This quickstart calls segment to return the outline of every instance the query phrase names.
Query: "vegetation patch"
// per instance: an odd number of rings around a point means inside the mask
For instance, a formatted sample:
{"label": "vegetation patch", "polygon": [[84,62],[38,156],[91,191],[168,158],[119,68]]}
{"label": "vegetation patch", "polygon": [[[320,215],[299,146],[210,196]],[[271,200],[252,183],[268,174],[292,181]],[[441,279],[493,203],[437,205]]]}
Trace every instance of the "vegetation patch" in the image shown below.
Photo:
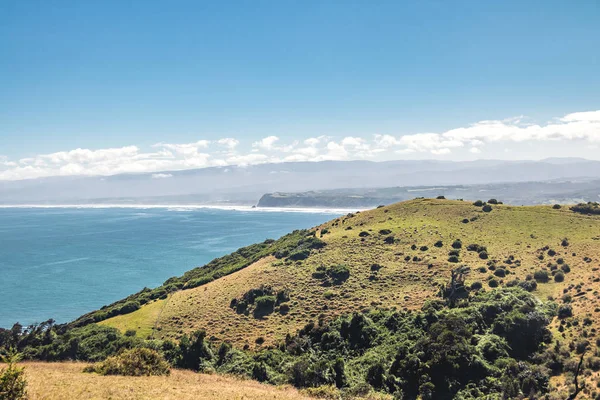
{"label": "vegetation patch", "polygon": [[327,267],[322,265],[316,268],[316,271],[312,274],[313,278],[320,280],[322,286],[326,286],[339,285],[343,284],[350,276],[350,271],[348,267],[343,264],[339,264]]}
{"label": "vegetation patch", "polygon": [[586,203],[580,203],[569,208],[573,211],[577,213],[586,214],[596,214],[596,215],[600,214],[600,203],[596,202],[590,202]]}
{"label": "vegetation patch", "polygon": [[158,351],[146,348],[134,348],[129,350],[126,350],[115,356],[109,357],[104,361],[85,368],[85,372],[94,372],[103,375],[143,376],[166,375],[170,375],[170,365]]}
{"label": "vegetation patch", "polygon": [[[276,306],[281,306],[290,300],[288,292],[284,290],[276,291],[269,286],[264,286],[264,285],[258,288],[252,289],[247,292],[240,298],[233,298],[230,303],[230,308],[234,309],[237,313],[247,315],[251,314],[256,318],[260,318],[270,314],[275,311]],[[289,312],[290,308],[287,304],[282,311],[285,313]]]}

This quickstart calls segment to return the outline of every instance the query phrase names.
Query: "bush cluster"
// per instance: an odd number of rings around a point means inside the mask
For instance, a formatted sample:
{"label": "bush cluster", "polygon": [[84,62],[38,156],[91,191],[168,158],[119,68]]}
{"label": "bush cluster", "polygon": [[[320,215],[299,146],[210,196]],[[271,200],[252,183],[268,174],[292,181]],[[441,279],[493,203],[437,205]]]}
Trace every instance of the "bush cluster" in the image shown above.
{"label": "bush cluster", "polygon": [[158,351],[146,348],[135,348],[123,351],[118,355],[107,358],[105,361],[97,363],[85,369],[85,372],[94,372],[103,375],[143,376],[166,375],[170,375],[170,365]]}

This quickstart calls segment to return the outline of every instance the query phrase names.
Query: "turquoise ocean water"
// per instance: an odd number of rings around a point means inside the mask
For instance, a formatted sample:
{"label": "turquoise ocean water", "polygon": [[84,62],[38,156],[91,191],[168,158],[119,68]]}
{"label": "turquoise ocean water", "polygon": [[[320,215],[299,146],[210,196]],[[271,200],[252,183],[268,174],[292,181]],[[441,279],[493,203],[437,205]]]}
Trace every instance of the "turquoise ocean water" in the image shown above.
{"label": "turquoise ocean water", "polygon": [[69,321],[86,312],[93,310],[138,291],[144,287],[156,287],[169,278],[247,245],[269,238],[277,238],[295,229],[312,227],[335,217],[340,213],[316,212],[243,211],[214,209],[167,208],[0,208],[0,327],[10,327],[14,323],[28,324],[53,318],[60,323]]}

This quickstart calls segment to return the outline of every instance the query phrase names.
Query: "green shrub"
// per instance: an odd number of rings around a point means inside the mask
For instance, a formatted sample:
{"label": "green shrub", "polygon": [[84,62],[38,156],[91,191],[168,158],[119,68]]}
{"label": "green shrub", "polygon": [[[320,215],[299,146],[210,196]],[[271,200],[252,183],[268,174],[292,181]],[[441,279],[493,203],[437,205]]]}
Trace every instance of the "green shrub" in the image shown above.
{"label": "green shrub", "polygon": [[563,282],[565,277],[563,272],[562,271],[558,271],[554,276],[554,280],[557,282]]}
{"label": "green shrub", "polygon": [[261,296],[255,299],[255,314],[265,314],[273,312],[274,307],[276,303],[276,297],[271,295],[264,295],[266,296]]}
{"label": "green shrub", "polygon": [[452,244],[452,247],[455,249],[460,249],[462,247],[462,243],[460,239],[455,240]]}
{"label": "green shrub", "polygon": [[488,284],[491,288],[495,288],[499,286],[499,283],[497,279],[495,278],[493,278],[488,281]]}
{"label": "green shrub", "polygon": [[458,263],[459,262],[459,258],[457,256],[453,255],[448,258],[448,262],[454,263]]}
{"label": "green shrub", "polygon": [[115,356],[110,357],[103,361],[85,369],[85,372],[95,372],[101,375],[145,376],[162,375],[170,375],[170,368],[168,363],[158,351],[146,348],[133,348],[135,349],[126,350]]}
{"label": "green shrub", "polygon": [[443,246],[443,242],[440,240],[438,240],[434,245],[434,246],[439,248]]}
{"label": "green shrub", "polygon": [[379,231],[379,234],[383,235],[387,235],[391,233],[392,231],[388,229],[383,229]]}
{"label": "green shrub", "polygon": [[491,200],[490,198],[487,202],[488,204],[492,204],[496,205],[499,204],[498,200],[493,198]]}
{"label": "green shrub", "polygon": [[484,202],[480,200],[476,200],[473,204],[473,205],[478,207],[482,207],[484,203],[482,203]]}
{"label": "green shrub", "polygon": [[5,357],[2,357],[2,361],[7,363],[9,365],[0,371],[0,400],[17,400],[26,399],[27,397],[26,389],[27,385],[24,368],[16,366],[20,359],[20,357],[15,354],[11,354]]}
{"label": "green shrub", "polygon": [[559,204],[555,204],[551,207],[554,209],[561,209],[561,205]]}
{"label": "green shrub", "polygon": [[547,271],[545,270],[539,270],[535,272],[533,278],[539,283],[545,283],[549,281],[549,275]]}
{"label": "green shrub", "polygon": [[569,304],[563,304],[559,306],[557,313],[558,318],[560,319],[564,319],[572,316],[573,315],[572,310],[572,306]]}
{"label": "green shrub", "polygon": [[524,281],[520,281],[518,284],[518,286],[525,290],[529,292],[531,292],[537,289],[537,282],[534,280],[528,280]]}
{"label": "green shrub", "polygon": [[482,207],[482,211],[486,212],[490,212],[492,211],[492,207],[489,205],[487,204]]}
{"label": "green shrub", "polygon": [[587,203],[580,203],[571,207],[570,209],[575,212],[585,214],[600,214],[600,204],[597,202],[589,202]]}
{"label": "green shrub", "polygon": [[441,195],[439,196],[438,196],[435,198],[439,200],[446,199],[445,196]]}
{"label": "green shrub", "polygon": [[503,268],[499,268],[494,271],[494,275],[498,277],[505,277],[507,273],[507,271]]}
{"label": "green shrub", "polygon": [[481,251],[480,253],[479,251],[479,255],[478,253],[480,259],[488,259],[488,253],[485,251]]}

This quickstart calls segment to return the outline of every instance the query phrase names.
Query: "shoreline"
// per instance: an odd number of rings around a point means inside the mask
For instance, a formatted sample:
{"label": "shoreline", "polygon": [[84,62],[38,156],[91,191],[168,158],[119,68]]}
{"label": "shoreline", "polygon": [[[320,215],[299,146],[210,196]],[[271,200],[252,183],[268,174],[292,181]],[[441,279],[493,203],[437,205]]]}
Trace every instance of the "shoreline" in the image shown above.
{"label": "shoreline", "polygon": [[109,209],[113,208],[118,209],[166,209],[172,211],[190,211],[204,209],[247,212],[286,212],[309,213],[342,214],[367,210],[370,208],[321,208],[317,207],[313,208],[307,207],[259,207],[244,205],[221,205],[199,204],[95,204],[90,204],[4,204],[0,205],[0,209]]}

